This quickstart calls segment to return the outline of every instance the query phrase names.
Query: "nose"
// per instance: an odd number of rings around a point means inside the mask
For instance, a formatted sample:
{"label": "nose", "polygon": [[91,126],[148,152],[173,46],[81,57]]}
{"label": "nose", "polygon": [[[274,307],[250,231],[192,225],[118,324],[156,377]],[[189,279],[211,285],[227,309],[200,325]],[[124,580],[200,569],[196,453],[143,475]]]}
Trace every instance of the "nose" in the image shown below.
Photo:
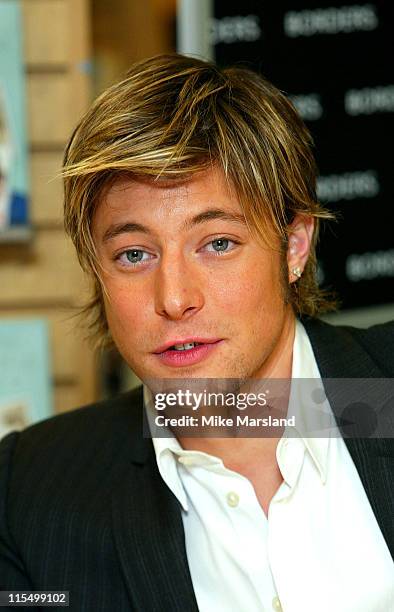
{"label": "nose", "polygon": [[155,310],[161,316],[174,321],[185,320],[197,313],[204,306],[204,298],[201,280],[192,267],[182,256],[177,258],[173,258],[169,261],[163,258],[155,280]]}

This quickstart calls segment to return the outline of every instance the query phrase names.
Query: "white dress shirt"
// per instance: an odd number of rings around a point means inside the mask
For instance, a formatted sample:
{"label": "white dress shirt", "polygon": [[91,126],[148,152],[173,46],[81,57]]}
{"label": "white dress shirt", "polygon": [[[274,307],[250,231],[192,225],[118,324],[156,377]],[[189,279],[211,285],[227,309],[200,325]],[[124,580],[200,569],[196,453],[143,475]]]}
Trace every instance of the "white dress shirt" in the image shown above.
{"label": "white dress shirt", "polygon": [[[305,395],[309,386],[297,385],[291,392],[288,415],[296,414],[296,431],[286,431],[277,446],[276,458],[284,480],[271,500],[267,517],[259,504],[252,484],[247,478],[225,467],[221,459],[203,452],[184,450],[175,437],[153,438],[158,468],[163,480],[181,503],[188,563],[199,609],[203,612],[349,612],[394,612],[394,564],[344,440],[338,434],[329,404],[323,401],[318,412]],[[321,378],[309,339],[301,323],[297,321],[293,351],[292,378],[316,379],[321,386]],[[152,407],[150,391],[144,386],[144,399],[152,431]],[[319,429],[319,437],[307,437],[304,433]],[[321,437],[322,428],[327,429],[327,437]]]}

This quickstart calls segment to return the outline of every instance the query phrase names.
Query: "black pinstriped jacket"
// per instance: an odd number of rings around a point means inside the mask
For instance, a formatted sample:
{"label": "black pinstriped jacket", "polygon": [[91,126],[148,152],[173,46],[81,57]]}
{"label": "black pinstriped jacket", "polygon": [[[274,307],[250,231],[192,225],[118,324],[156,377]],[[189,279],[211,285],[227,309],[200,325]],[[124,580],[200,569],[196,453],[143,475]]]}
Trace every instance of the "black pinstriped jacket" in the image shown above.
{"label": "black pinstriped jacket", "polygon": [[[69,590],[71,611],[86,612],[118,612],[134,610],[141,612],[187,612],[198,611],[186,557],[182,519],[179,503],[163,482],[158,472],[152,442],[142,436],[142,387],[116,398],[54,417],[30,427],[21,433],[11,433],[0,442],[0,590]],[[304,325],[311,341],[322,378],[394,378],[394,322],[362,330],[349,327],[334,327],[316,320],[304,320]],[[384,537],[394,557],[394,439],[345,439]],[[335,415],[338,399],[327,393]]]}

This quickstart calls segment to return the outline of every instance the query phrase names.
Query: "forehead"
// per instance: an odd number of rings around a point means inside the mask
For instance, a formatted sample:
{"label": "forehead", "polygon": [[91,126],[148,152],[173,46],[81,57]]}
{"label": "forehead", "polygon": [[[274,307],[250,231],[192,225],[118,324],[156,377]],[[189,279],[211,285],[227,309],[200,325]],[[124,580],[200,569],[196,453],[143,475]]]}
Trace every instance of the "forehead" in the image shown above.
{"label": "forehead", "polygon": [[182,179],[167,177],[156,179],[148,177],[120,177],[107,186],[100,197],[95,210],[93,220],[93,227],[108,222],[128,216],[154,220],[161,222],[172,222],[186,218],[192,214],[196,214],[207,208],[220,208],[227,211],[242,214],[242,209],[236,193],[220,168],[209,168]]}

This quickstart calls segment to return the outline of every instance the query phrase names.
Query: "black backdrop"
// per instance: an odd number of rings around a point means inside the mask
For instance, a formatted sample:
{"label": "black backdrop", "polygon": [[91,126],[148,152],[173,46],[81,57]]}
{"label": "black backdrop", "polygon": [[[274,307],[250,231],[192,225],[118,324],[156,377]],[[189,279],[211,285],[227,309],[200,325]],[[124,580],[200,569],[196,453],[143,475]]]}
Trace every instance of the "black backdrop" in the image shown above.
{"label": "black backdrop", "polygon": [[381,0],[366,4],[347,2],[343,5],[326,2],[303,2],[251,0],[215,0],[212,30],[216,60],[221,66],[241,62],[261,72],[292,99],[313,135],[319,171],[318,196],[332,210],[340,214],[339,224],[329,222],[322,233],[318,252],[320,281],[322,285],[336,289],[345,308],[376,304],[394,301],[394,169],[393,165],[394,107],[393,49],[394,45],[394,2]]}

